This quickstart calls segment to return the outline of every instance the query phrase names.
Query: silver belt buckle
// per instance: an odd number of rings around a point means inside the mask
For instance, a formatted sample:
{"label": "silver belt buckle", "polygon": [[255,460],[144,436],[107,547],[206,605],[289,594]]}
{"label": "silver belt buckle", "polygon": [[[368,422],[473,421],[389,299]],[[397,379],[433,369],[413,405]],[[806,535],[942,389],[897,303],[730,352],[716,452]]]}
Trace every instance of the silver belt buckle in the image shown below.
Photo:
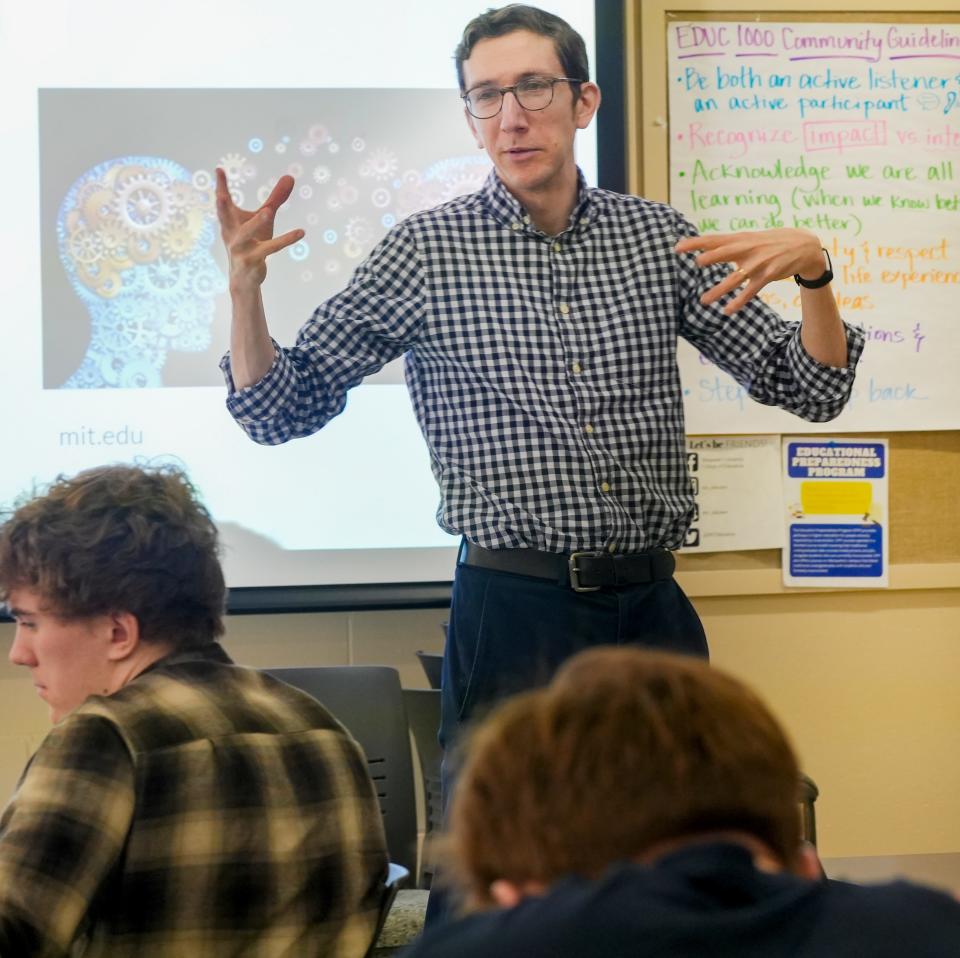
{"label": "silver belt buckle", "polygon": [[575,592],[584,593],[599,591],[602,586],[584,586],[580,584],[579,575],[579,569],[577,565],[577,560],[583,557],[594,558],[603,557],[605,553],[598,551],[582,551],[570,554],[568,561],[569,576],[571,587]]}

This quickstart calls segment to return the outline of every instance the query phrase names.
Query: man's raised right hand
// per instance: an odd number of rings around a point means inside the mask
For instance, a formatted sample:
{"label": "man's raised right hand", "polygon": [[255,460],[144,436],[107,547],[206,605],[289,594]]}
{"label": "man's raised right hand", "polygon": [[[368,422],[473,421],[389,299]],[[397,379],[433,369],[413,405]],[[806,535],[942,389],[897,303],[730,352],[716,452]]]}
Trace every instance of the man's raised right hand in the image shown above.
{"label": "man's raised right hand", "polygon": [[233,293],[248,292],[262,285],[267,273],[266,260],[268,256],[297,242],[305,236],[303,229],[294,229],[274,238],[273,232],[276,213],[292,194],[294,179],[287,174],[281,177],[262,206],[256,211],[241,210],[234,202],[230,194],[225,171],[216,168],[216,203],[222,238],[229,256],[230,287]]}

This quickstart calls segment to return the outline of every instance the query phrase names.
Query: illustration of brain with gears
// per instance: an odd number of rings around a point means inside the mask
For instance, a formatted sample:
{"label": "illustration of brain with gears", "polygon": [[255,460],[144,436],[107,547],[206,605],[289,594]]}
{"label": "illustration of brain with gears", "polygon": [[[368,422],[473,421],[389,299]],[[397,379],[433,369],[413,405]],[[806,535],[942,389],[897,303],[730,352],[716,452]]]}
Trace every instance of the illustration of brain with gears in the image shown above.
{"label": "illustration of brain with gears", "polygon": [[210,252],[216,238],[213,185],[208,174],[193,174],[175,161],[152,156],[129,156],[103,162],[88,170],[74,183],[61,204],[57,220],[57,235],[61,261],[74,290],[87,309],[91,322],[91,338],[81,363],[63,385],[70,388],[140,388],[164,385],[162,373],[168,350],[202,351],[210,345],[216,297],[226,290],[226,281]]}

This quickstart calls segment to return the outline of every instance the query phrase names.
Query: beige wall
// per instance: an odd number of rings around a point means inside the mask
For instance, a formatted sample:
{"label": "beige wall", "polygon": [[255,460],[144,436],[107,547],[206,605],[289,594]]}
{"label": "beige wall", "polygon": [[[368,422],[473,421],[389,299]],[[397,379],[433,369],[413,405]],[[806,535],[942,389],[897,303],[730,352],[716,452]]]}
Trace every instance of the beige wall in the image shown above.
{"label": "beige wall", "polygon": [[[960,589],[701,597],[694,600],[707,628],[715,663],[746,679],[765,696],[792,734],[806,769],[821,788],[818,819],[821,853],[828,857],[887,856],[960,853],[960,747]],[[393,664],[400,669],[406,686],[425,685],[414,651],[419,648],[441,651],[443,611],[420,611],[239,616],[229,618],[225,646],[238,661],[259,666],[365,663]],[[35,695],[26,674],[4,662],[0,666],[0,710],[4,721],[0,738],[0,796],[9,794],[30,751],[46,728],[46,707]],[[9,645],[13,626],[0,624],[0,640]]]}

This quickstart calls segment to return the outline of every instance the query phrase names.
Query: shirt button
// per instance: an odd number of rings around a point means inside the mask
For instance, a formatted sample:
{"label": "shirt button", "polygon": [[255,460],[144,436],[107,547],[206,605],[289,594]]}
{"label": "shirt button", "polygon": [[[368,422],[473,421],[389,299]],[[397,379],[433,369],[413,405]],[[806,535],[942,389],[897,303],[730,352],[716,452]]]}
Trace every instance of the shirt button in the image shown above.
{"label": "shirt button", "polygon": [[560,303],[558,307],[560,314],[566,315],[570,312],[570,308],[568,304],[564,303]]}
{"label": "shirt button", "polygon": [[515,222],[511,223],[511,225],[512,230],[517,230],[521,229],[521,224],[519,222]]}
{"label": "shirt button", "polygon": [[561,251],[562,247],[560,243],[559,242],[555,242],[552,247],[553,251],[557,253]]}
{"label": "shirt button", "polygon": [[612,543],[608,545],[607,549],[609,553],[615,553],[617,548],[615,544]]}
{"label": "shirt button", "polygon": [[584,431],[588,434],[592,434],[594,431],[594,426],[588,422],[584,427]]}
{"label": "shirt button", "polygon": [[[600,486],[601,491],[605,493],[609,492],[611,488],[608,482],[602,482]],[[611,550],[612,552],[612,547]]]}
{"label": "shirt button", "polygon": [[531,220],[530,216],[526,214],[523,218],[523,223],[526,224],[530,224]]}
{"label": "shirt button", "polygon": [[582,367],[578,362],[574,362],[571,366],[571,369],[574,374],[580,374],[582,371]]}

